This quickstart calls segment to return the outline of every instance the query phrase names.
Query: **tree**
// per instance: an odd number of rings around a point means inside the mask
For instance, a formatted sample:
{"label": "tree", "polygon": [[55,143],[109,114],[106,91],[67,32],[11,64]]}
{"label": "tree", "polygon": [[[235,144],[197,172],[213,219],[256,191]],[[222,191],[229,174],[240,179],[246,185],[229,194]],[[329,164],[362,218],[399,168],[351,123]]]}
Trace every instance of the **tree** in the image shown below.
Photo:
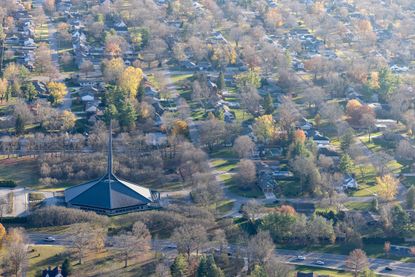
{"label": "tree", "polygon": [[387,201],[390,201],[394,199],[396,195],[398,190],[399,180],[398,180],[390,174],[388,174],[381,177],[376,177],[376,182],[378,186],[378,193],[379,197],[380,197]]}
{"label": "tree", "polygon": [[264,115],[255,119],[255,122],[253,126],[253,132],[259,141],[261,141],[265,143],[269,143],[276,139],[277,133],[277,128],[273,119],[272,115]]}
{"label": "tree", "polygon": [[6,253],[3,259],[3,267],[5,272],[10,274],[16,276],[16,277],[25,275],[25,271],[28,264],[28,252],[24,230],[20,228],[11,228],[7,237],[6,248]]}
{"label": "tree", "polygon": [[256,147],[255,143],[252,140],[249,136],[243,135],[245,136],[239,136],[235,141],[233,147],[234,152],[236,152],[240,158],[250,158],[253,154]]}
{"label": "tree", "polygon": [[237,178],[244,188],[249,187],[256,181],[256,168],[255,164],[252,160],[244,159],[238,163],[238,171]]}
{"label": "tree", "polygon": [[6,238],[7,233],[6,230],[2,224],[0,222],[0,247],[2,246],[4,241]]}
{"label": "tree", "polygon": [[141,69],[129,66],[122,73],[118,81],[118,83],[121,89],[127,94],[130,99],[135,99],[137,95],[138,89],[143,77],[143,73]]}
{"label": "tree", "polygon": [[268,276],[263,266],[261,265],[255,265],[253,270],[252,270],[250,275],[248,276],[251,277],[268,277]]}
{"label": "tree", "polygon": [[248,258],[251,264],[259,264],[263,265],[270,259],[273,254],[275,250],[275,246],[268,231],[261,231],[252,237],[248,243],[248,248],[247,246],[248,254]]}
{"label": "tree", "polygon": [[88,60],[85,60],[80,66],[80,72],[84,73],[86,76],[87,78],[88,76],[88,74],[94,71],[94,66],[92,62]]}
{"label": "tree", "polygon": [[274,109],[273,99],[270,93],[269,93],[264,97],[263,106],[266,114],[272,114],[274,112],[275,108]]}
{"label": "tree", "polygon": [[114,243],[113,242],[114,247],[118,250],[119,254],[124,262],[124,267],[127,267],[129,259],[134,255],[134,252],[136,255],[137,248],[139,245],[136,240],[134,236],[128,233],[124,233],[113,237]]}
{"label": "tree", "polygon": [[47,87],[51,96],[51,100],[52,104],[58,104],[62,102],[67,92],[67,89],[65,84],[63,83],[53,82],[49,82],[47,85]]}
{"label": "tree", "polygon": [[71,238],[72,244],[71,246],[74,251],[78,259],[79,264],[83,264],[83,260],[87,252],[88,251],[93,248],[94,241],[97,239],[94,235],[95,233],[95,228],[91,224],[85,223],[80,223],[73,226],[71,232]]}
{"label": "tree", "polygon": [[61,273],[64,276],[62,277],[67,277],[71,275],[72,271],[72,265],[69,259],[67,257],[62,264]]}
{"label": "tree", "polygon": [[186,259],[186,258],[183,254],[179,254],[175,259],[173,263],[170,268],[172,277],[185,277],[187,276],[188,266]]}
{"label": "tree", "polygon": [[353,142],[354,138],[353,132],[351,129],[347,129],[349,130],[342,136],[341,135],[340,142],[340,147],[343,152],[345,152],[349,149]]}
{"label": "tree", "polygon": [[361,272],[367,268],[368,264],[368,260],[366,255],[365,252],[360,249],[354,249],[349,255],[346,261],[346,267],[353,273],[354,277],[358,277],[360,273]]}
{"label": "tree", "polygon": [[65,131],[68,130],[72,129],[75,126],[77,118],[76,118],[75,114],[70,111],[66,110],[65,109],[62,113],[61,117],[62,119],[62,127],[61,129]]}
{"label": "tree", "polygon": [[15,124],[16,135],[20,135],[24,134],[25,130],[25,124],[21,116],[22,115],[18,115],[16,119]]}
{"label": "tree", "polygon": [[371,141],[371,133],[374,128],[375,128],[376,120],[374,113],[370,111],[366,112],[361,115],[360,121],[359,121],[361,126],[366,129],[367,129],[368,133],[368,138],[369,144]]}
{"label": "tree", "polygon": [[339,167],[340,171],[341,171],[344,173],[348,174],[352,172],[354,166],[353,161],[350,156],[349,154],[343,154],[341,157]]}
{"label": "tree", "polygon": [[222,70],[219,74],[218,78],[216,83],[217,87],[220,91],[225,89],[226,86],[225,81],[224,74]]}
{"label": "tree", "polygon": [[177,244],[178,251],[182,253],[186,253],[188,262],[190,260],[190,256],[193,251],[199,252],[200,247],[207,241],[207,236],[206,229],[200,225],[196,225],[186,224],[176,228],[172,236],[172,240]]}
{"label": "tree", "polygon": [[268,277],[284,277],[289,276],[290,272],[292,272],[293,268],[292,266],[285,264],[274,257],[273,257],[268,261],[266,262],[264,267]]}
{"label": "tree", "polygon": [[413,184],[408,190],[406,193],[406,207],[409,209],[414,209],[415,207],[415,187]]}
{"label": "tree", "polygon": [[101,69],[103,74],[103,77],[106,82],[115,83],[120,77],[124,71],[125,66],[124,61],[120,58],[114,58],[112,59],[103,61]]}
{"label": "tree", "polygon": [[387,240],[384,244],[384,250],[387,256],[389,256],[389,255],[391,248],[391,243],[388,241]]}

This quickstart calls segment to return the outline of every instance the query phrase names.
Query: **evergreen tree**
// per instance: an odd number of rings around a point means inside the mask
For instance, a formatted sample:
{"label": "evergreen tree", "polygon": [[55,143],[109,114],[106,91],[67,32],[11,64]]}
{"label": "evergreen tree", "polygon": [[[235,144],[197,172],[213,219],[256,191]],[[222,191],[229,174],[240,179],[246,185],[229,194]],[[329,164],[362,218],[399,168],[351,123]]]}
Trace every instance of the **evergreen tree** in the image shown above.
{"label": "evergreen tree", "polygon": [[19,135],[24,134],[25,129],[25,125],[24,121],[20,115],[17,115],[16,121],[15,122],[15,126],[16,134]]}
{"label": "evergreen tree", "polygon": [[373,198],[371,205],[373,207],[371,207],[373,211],[377,212],[379,209],[379,205],[378,200],[377,198]]}
{"label": "evergreen tree", "polygon": [[349,129],[340,139],[340,147],[343,152],[346,152],[350,147],[353,142],[353,132],[350,130]]}
{"label": "evergreen tree", "polygon": [[224,77],[224,73],[221,71],[219,74],[217,81],[217,83],[216,83],[219,90],[221,90],[225,89],[226,86]]}
{"label": "evergreen tree", "polygon": [[187,262],[186,258],[183,254],[179,254],[175,259],[173,263],[170,268],[172,277],[184,277],[186,276],[187,268]]}
{"label": "evergreen tree", "polygon": [[414,209],[415,207],[415,187],[413,184],[408,190],[406,194],[406,205],[408,209]]}
{"label": "evergreen tree", "polygon": [[211,255],[207,257],[207,273],[206,277],[224,277],[224,274],[222,270],[217,266],[215,261],[213,257]]}
{"label": "evergreen tree", "polygon": [[114,104],[110,104],[105,108],[104,113],[104,120],[108,125],[110,121],[110,120],[118,117],[118,112],[116,106]]}
{"label": "evergreen tree", "polygon": [[264,105],[265,113],[268,114],[272,114],[274,111],[274,106],[272,97],[270,93],[268,93],[264,98]]}
{"label": "evergreen tree", "polygon": [[208,267],[207,260],[205,256],[202,256],[200,260],[196,275],[198,277],[207,277],[208,275]]}
{"label": "evergreen tree", "polygon": [[351,173],[353,168],[353,162],[351,158],[348,154],[343,154],[340,160],[340,164],[339,166],[340,170],[344,173]]}
{"label": "evergreen tree", "polygon": [[31,82],[27,83],[24,89],[25,98],[29,101],[35,100],[33,99],[37,97],[37,92],[35,87],[34,86]]}
{"label": "evergreen tree", "polygon": [[70,276],[72,271],[72,266],[70,261],[68,260],[70,259],[65,259],[62,265],[61,272],[61,273],[63,276],[64,277]]}
{"label": "evergreen tree", "polygon": [[134,128],[135,126],[135,120],[136,122],[138,116],[137,113],[134,108],[130,102],[124,101],[122,107],[121,105],[121,110],[119,116],[120,125],[123,127],[128,128]]}

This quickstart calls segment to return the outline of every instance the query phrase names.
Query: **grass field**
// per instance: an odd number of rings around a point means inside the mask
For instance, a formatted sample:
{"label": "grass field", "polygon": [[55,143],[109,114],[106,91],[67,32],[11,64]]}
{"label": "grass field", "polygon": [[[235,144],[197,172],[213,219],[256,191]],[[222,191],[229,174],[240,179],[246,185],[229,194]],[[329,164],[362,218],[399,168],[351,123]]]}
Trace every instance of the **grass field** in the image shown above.
{"label": "grass field", "polygon": [[59,264],[61,264],[67,255],[65,247],[55,246],[36,246],[30,248],[29,259],[29,270],[27,276],[30,277],[34,277],[39,276],[40,271],[47,268],[49,266],[53,267]]}
{"label": "grass field", "polygon": [[319,275],[324,275],[332,277],[349,277],[353,276],[351,273],[343,271],[332,270],[317,268],[318,267],[300,266],[296,266],[296,270],[299,271],[307,273],[312,272]]}
{"label": "grass field", "polygon": [[13,158],[7,159],[0,160],[0,179],[7,180],[12,180],[16,182],[18,186],[25,187],[32,187],[38,185],[39,173],[39,169],[36,161],[32,159],[26,158]]}

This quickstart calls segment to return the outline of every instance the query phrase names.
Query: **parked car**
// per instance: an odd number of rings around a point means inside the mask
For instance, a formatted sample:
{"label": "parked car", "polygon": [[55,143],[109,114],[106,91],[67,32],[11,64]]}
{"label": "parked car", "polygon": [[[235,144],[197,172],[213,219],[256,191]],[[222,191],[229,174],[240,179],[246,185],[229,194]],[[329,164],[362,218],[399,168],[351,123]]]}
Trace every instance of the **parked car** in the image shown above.
{"label": "parked car", "polygon": [[325,262],[320,260],[317,260],[315,263],[315,264],[320,265],[325,265]]}
{"label": "parked car", "polygon": [[300,255],[301,256],[297,256],[297,260],[301,260],[302,261],[306,259],[305,257]]}

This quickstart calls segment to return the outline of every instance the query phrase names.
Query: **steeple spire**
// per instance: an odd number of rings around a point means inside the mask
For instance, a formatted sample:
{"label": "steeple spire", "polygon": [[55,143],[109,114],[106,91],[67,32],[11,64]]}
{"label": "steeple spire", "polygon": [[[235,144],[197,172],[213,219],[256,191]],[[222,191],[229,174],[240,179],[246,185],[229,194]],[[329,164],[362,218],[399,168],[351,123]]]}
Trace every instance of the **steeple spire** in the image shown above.
{"label": "steeple spire", "polygon": [[108,158],[107,167],[108,165],[107,172],[109,179],[110,177],[113,173],[113,159],[112,154],[113,156],[112,143],[112,123],[110,120],[109,132],[108,149]]}

